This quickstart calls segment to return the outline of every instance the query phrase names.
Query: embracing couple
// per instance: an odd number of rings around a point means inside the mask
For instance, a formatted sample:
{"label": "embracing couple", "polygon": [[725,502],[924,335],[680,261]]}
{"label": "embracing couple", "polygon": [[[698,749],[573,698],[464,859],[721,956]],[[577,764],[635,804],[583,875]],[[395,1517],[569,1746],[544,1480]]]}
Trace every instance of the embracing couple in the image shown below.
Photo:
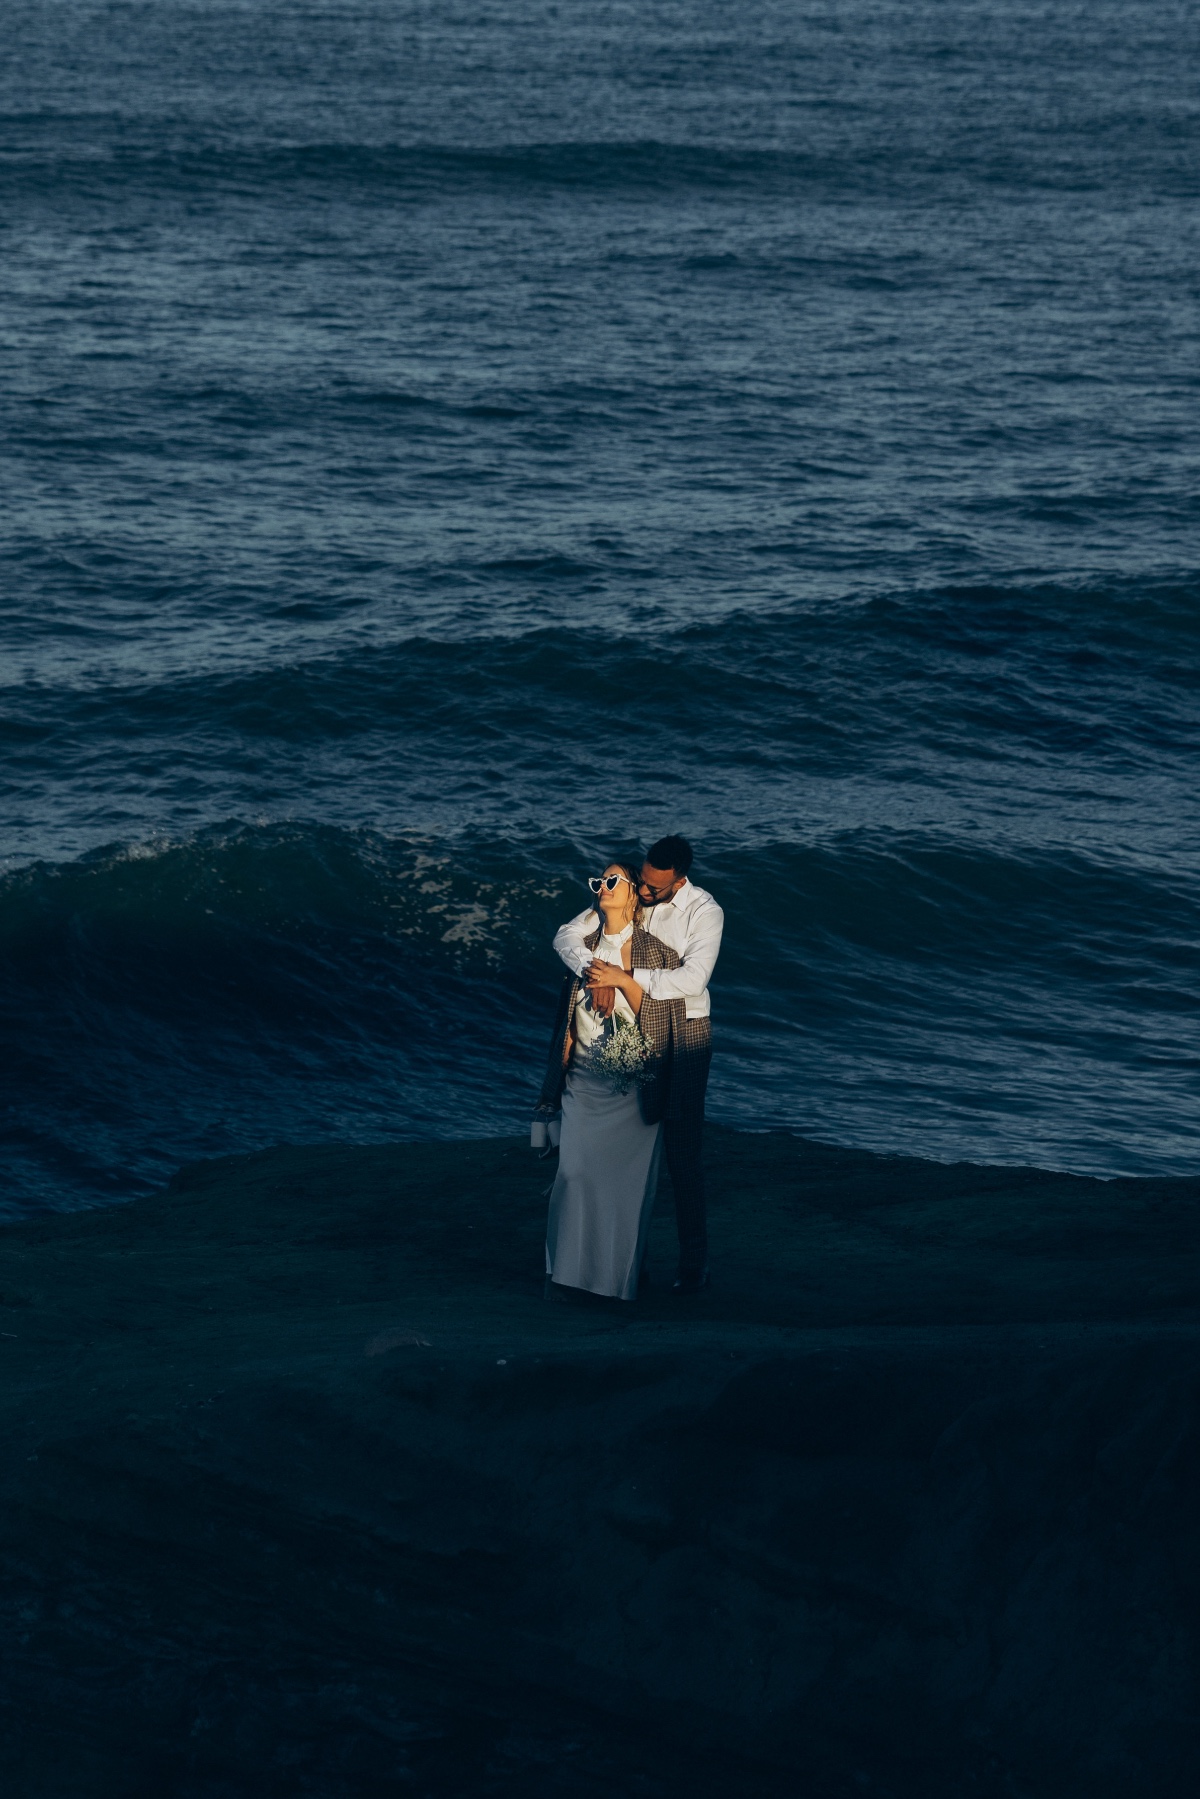
{"label": "embracing couple", "polygon": [[569,971],[561,994],[547,1073],[534,1122],[534,1142],[558,1140],[561,1160],[550,1198],[546,1246],[547,1293],[555,1298],[572,1289],[629,1300],[636,1299],[663,1149],[674,1191],[680,1257],[674,1292],[696,1294],[708,1281],[705,1199],[700,1153],[711,1045],[709,982],[720,947],[724,913],[711,895],[688,879],[693,853],[684,838],[669,835],[652,845],[640,865],[617,859],[589,881],[596,903],[560,928],[553,946]]}

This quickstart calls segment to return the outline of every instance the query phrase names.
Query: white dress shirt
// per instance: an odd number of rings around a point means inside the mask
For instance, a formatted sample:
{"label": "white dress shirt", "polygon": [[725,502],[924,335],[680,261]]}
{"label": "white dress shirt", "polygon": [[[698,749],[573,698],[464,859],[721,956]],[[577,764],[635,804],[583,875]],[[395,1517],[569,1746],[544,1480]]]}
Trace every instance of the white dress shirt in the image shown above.
{"label": "white dress shirt", "polygon": [[[687,1018],[708,1018],[711,1009],[708,985],[719,952],[723,928],[723,911],[710,893],[686,880],[672,900],[646,910],[644,928],[678,953],[682,964],[676,969],[635,969],[631,973],[652,999],[685,999]],[[584,945],[584,938],[595,931],[600,921],[597,911],[589,908],[562,926],[554,937],[554,949],[573,975],[583,975],[594,956]]]}

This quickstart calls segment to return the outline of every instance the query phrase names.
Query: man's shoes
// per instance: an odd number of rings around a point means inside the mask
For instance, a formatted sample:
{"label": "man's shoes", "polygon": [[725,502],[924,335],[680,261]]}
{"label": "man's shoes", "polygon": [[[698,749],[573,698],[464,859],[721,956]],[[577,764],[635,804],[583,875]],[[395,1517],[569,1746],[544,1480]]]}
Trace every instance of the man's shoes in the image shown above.
{"label": "man's shoes", "polygon": [[672,1290],[675,1295],[684,1296],[696,1294],[709,1285],[709,1272],[706,1266],[703,1270],[692,1272],[680,1271],[673,1284]]}

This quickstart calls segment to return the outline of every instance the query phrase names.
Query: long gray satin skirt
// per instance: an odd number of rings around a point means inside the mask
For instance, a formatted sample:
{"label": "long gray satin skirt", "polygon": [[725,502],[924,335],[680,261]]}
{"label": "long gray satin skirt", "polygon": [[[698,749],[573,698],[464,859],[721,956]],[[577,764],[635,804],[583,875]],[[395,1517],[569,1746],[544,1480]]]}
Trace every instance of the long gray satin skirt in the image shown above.
{"label": "long gray satin skirt", "polygon": [[583,1070],[570,1070],[563,1095],[559,1169],[550,1195],[546,1245],[546,1272],[556,1284],[629,1300],[635,1299],[657,1183],[662,1127],[642,1122],[636,1091],[615,1095],[608,1083]]}

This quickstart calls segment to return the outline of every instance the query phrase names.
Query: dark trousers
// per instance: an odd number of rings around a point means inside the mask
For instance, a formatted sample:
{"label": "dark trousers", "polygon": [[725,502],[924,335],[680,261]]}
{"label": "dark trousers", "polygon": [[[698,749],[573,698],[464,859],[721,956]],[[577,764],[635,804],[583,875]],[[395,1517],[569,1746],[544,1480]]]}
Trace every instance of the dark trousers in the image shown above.
{"label": "dark trousers", "polygon": [[701,1154],[703,1112],[697,1117],[664,1121],[663,1136],[667,1165],[673,1187],[679,1246],[679,1269],[682,1274],[698,1274],[706,1267],[707,1259],[706,1204]]}
{"label": "dark trousers", "polygon": [[682,1041],[677,1044],[671,1078],[673,1100],[668,1110],[678,1114],[663,1121],[663,1138],[667,1165],[674,1191],[680,1272],[686,1275],[700,1274],[707,1265],[706,1201],[701,1156],[705,1094],[711,1060],[711,1029],[708,1019],[686,1021]]}

